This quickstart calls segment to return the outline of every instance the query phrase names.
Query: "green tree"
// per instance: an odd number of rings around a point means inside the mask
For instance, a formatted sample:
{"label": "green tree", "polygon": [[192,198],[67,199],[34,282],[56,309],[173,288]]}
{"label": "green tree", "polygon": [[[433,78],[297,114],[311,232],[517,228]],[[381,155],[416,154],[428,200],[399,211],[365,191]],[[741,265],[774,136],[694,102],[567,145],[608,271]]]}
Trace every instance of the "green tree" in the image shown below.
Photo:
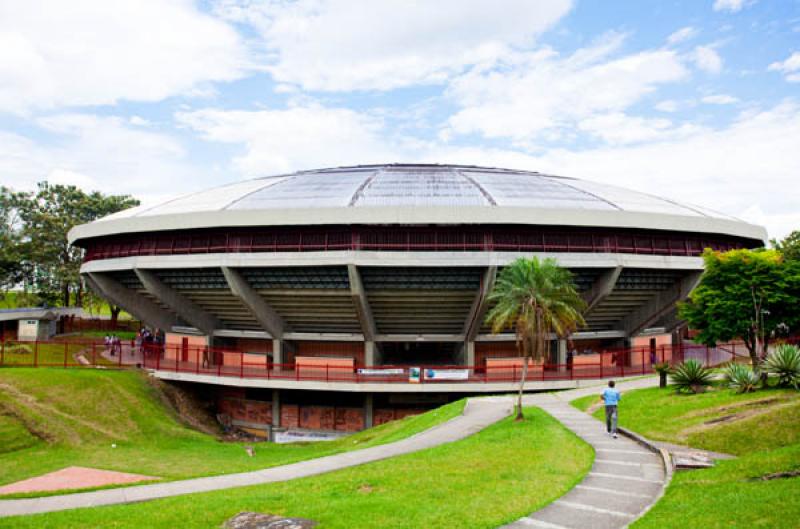
{"label": "green tree", "polygon": [[783,254],[784,258],[788,260],[793,260],[797,261],[800,260],[800,230],[794,230],[793,232],[780,241],[775,239],[770,240],[772,246]]}
{"label": "green tree", "polygon": [[22,250],[25,260],[29,263],[33,281],[40,295],[51,302],[59,302],[69,306],[73,293],[76,305],[81,305],[82,285],[79,274],[82,252],[80,248],[70,246],[67,241],[67,233],[73,227],[139,204],[138,200],[126,195],[104,195],[98,192],[87,193],[74,186],[56,185],[41,181],[36,192],[20,195],[18,202],[19,214],[23,222],[23,237]]}
{"label": "green tree", "polygon": [[25,193],[17,193],[6,187],[0,185],[0,288],[4,294],[11,288],[23,283],[26,277],[23,259],[23,250],[22,221],[19,214],[19,204],[25,197]]}
{"label": "green tree", "polygon": [[540,260],[535,257],[517,259],[501,271],[493,289],[487,298],[493,305],[487,314],[486,319],[495,334],[505,329],[515,328],[517,349],[524,362],[520,380],[516,416],[517,420],[523,420],[522,398],[529,360],[539,361],[547,354],[550,336],[554,334],[559,338],[565,338],[585,323],[582,315],[585,305],[575,286],[572,275],[568,270],[560,267],[554,259]]}
{"label": "green tree", "polygon": [[741,339],[747,347],[754,369],[759,369],[760,359],[765,356],[770,339],[781,330],[795,329],[800,322],[800,307],[797,301],[800,294],[800,261],[788,261],[778,250],[734,250],[726,252],[718,252],[707,249],[703,255],[705,270],[698,285],[690,295],[687,301],[678,305],[681,317],[687,321],[690,327],[699,331],[697,341],[710,346],[722,341]]}

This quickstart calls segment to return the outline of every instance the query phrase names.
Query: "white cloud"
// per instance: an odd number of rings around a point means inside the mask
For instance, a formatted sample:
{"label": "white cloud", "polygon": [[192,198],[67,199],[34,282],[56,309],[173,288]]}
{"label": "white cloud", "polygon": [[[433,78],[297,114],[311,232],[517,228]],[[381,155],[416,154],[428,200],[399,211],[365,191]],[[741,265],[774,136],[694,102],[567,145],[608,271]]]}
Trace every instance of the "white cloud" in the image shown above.
{"label": "white cloud", "polygon": [[713,7],[713,11],[726,11],[734,13],[740,11],[744,7],[755,2],[755,0],[750,1],[744,0],[715,0]]}
{"label": "white cloud", "polygon": [[684,136],[695,133],[700,128],[690,125],[685,125],[675,128],[670,120],[661,118],[645,118],[637,116],[631,116],[621,113],[611,113],[609,114],[596,115],[579,122],[578,129],[591,134],[602,139],[607,143],[613,145],[621,145],[648,142],[670,138]]}
{"label": "white cloud", "polygon": [[703,103],[719,105],[726,105],[735,103],[740,102],[738,98],[725,94],[711,94],[713,95],[704,96],[701,100]]}
{"label": "white cloud", "polygon": [[722,58],[720,56],[711,46],[697,46],[692,54],[692,58],[698,68],[708,73],[717,74],[721,72],[723,64]]}
{"label": "white cloud", "polygon": [[652,50],[615,58],[609,58],[621,45],[623,38],[618,35],[611,35],[591,47],[579,50],[570,56],[562,58],[549,49],[511,55],[494,68],[476,68],[454,80],[447,93],[462,109],[450,118],[448,124],[453,131],[460,134],[479,133],[488,138],[510,137],[519,145],[527,145],[542,137],[554,137],[574,127],[576,123],[598,114],[620,112],[638,102],[646,95],[655,91],[658,85],[683,79],[689,74],[674,51],[666,50]]}
{"label": "white cloud", "polygon": [[768,68],[769,71],[777,71],[782,73],[785,75],[785,79],[790,82],[800,82],[800,52],[793,52],[786,60],[770,64]]}
{"label": "white cloud", "polygon": [[654,107],[657,110],[661,112],[672,113],[677,111],[679,106],[678,102],[671,100],[664,100],[657,103]]}
{"label": "white cloud", "polygon": [[674,32],[668,36],[667,40],[668,44],[672,45],[680,43],[691,39],[695,37],[699,32],[696,28],[689,26],[680,29]]}
{"label": "white cloud", "polygon": [[[527,168],[601,181],[672,198],[679,201],[699,204],[718,211],[767,225],[771,236],[783,236],[793,229],[800,229],[800,213],[797,209],[800,198],[797,176],[800,172],[800,103],[786,102],[764,111],[744,114],[729,127],[716,131],[701,129],[685,136],[633,146],[605,147],[580,151],[561,149],[553,150],[539,157],[531,157]],[[764,213],[760,218],[752,214],[754,206]]]}
{"label": "white cloud", "polygon": [[64,106],[113,104],[119,100],[156,101],[176,94],[209,89],[204,84],[214,81],[230,81],[243,76],[248,67],[247,51],[238,34],[224,22],[199,12],[191,0],[119,2],[100,0],[73,2],[51,0],[38,2],[0,1],[0,111],[22,114],[32,109],[47,109]]}
{"label": "white cloud", "polygon": [[317,105],[308,105],[289,108],[284,110],[232,111],[209,109],[177,113],[176,121],[193,129],[210,141],[244,145],[244,154],[234,158],[233,163],[239,172],[247,176],[259,176],[317,167],[391,161],[396,159],[398,151],[382,138],[382,123],[379,119],[347,109],[327,108]]}
{"label": "white cloud", "polygon": [[509,47],[528,45],[534,37],[551,27],[570,10],[572,0],[500,0],[490,5],[481,0],[440,0],[433,2],[410,3],[403,0],[385,0],[374,2],[351,0],[303,0],[296,2],[251,3],[239,0],[228,0],[216,10],[228,19],[252,24],[262,36],[269,60],[268,69],[277,81],[299,85],[306,90],[346,91],[353,90],[386,90],[414,84],[440,83],[466,66],[493,59],[507,52]]}
{"label": "white cloud", "polygon": [[211,185],[207,170],[187,162],[185,148],[171,136],[130,125],[128,119],[87,114],[60,114],[39,119],[34,123],[52,135],[52,141],[36,142],[20,134],[0,132],[0,172],[3,176],[3,184],[19,189],[32,189],[37,181],[47,180],[56,183],[76,185],[86,190],[98,190],[106,193],[131,194],[146,201],[151,201],[164,196]]}

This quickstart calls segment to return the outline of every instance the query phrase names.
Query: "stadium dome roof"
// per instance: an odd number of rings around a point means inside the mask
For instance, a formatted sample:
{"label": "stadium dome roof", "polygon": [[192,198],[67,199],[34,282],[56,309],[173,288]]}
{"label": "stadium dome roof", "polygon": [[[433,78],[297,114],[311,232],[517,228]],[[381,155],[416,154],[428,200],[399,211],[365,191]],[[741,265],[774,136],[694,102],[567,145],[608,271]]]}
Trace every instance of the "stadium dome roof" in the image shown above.
{"label": "stadium dome roof", "polygon": [[680,203],[648,194],[579,179],[527,171],[461,165],[387,164],[319,169],[247,180],[186,195],[154,205],[132,208],[73,229],[71,241],[116,233],[226,226],[340,224],[412,224],[416,223],[485,224],[505,223],[613,226],[723,233],[765,240],[766,234],[762,227],[747,224],[733,217],[700,207]]}

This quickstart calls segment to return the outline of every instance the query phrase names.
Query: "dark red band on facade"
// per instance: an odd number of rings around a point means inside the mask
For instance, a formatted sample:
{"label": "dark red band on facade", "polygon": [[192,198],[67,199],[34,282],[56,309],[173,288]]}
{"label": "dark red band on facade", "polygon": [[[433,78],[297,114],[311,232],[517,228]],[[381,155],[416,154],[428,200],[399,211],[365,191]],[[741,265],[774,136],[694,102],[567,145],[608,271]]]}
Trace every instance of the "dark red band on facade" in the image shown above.
{"label": "dark red band on facade", "polygon": [[724,251],[739,248],[762,247],[762,241],[729,235],[611,228],[569,228],[561,226],[521,226],[493,225],[489,226],[314,226],[201,229],[112,235],[79,241],[86,249],[85,261],[136,256],[224,253],[295,252],[360,250],[365,251],[462,251],[466,252],[497,251],[525,252],[612,253],[688,256],[699,256],[705,248]]}

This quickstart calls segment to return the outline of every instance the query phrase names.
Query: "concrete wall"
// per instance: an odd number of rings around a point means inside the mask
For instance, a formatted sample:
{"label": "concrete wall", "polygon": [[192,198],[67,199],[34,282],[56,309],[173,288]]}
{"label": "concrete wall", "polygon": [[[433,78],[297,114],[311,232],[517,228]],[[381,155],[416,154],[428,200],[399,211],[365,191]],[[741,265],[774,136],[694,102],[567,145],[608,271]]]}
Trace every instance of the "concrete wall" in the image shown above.
{"label": "concrete wall", "polygon": [[17,339],[21,341],[26,341],[47,340],[56,334],[56,322],[52,320],[23,319],[18,321]]}

